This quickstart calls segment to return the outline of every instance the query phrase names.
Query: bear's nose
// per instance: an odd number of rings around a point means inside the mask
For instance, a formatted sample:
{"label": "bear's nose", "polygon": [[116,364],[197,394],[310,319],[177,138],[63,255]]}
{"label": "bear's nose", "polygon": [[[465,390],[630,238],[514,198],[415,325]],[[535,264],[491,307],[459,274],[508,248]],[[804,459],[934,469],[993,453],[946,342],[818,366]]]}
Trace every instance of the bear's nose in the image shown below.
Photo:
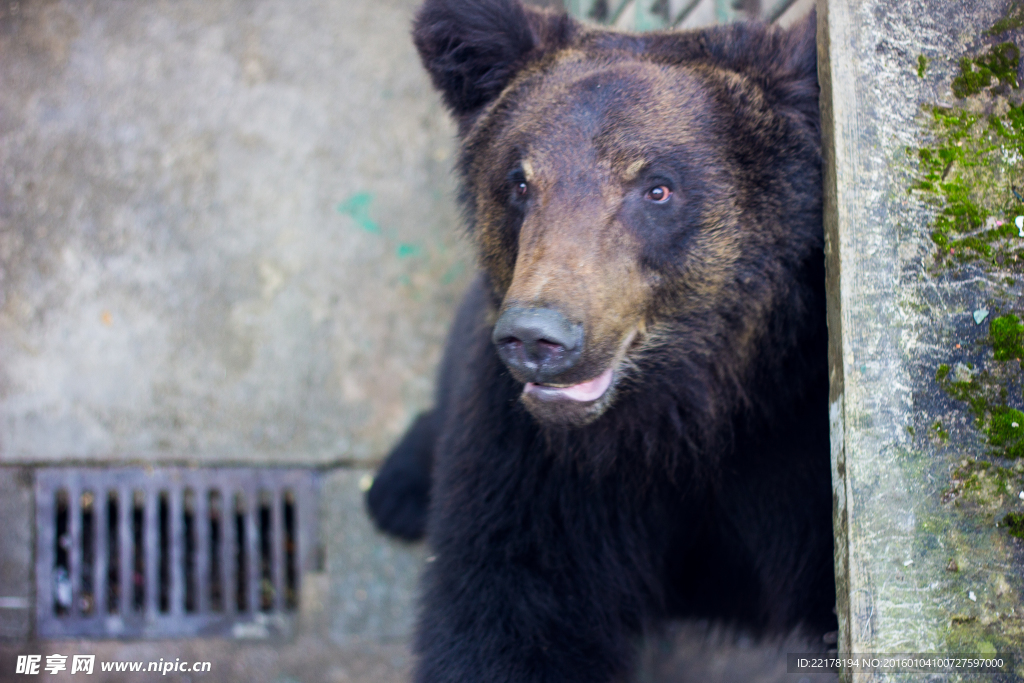
{"label": "bear's nose", "polygon": [[508,308],[499,318],[494,328],[492,339],[502,360],[509,368],[517,379],[524,382],[545,383],[574,366],[581,356],[583,345],[583,325],[572,323],[556,310],[549,308]]}

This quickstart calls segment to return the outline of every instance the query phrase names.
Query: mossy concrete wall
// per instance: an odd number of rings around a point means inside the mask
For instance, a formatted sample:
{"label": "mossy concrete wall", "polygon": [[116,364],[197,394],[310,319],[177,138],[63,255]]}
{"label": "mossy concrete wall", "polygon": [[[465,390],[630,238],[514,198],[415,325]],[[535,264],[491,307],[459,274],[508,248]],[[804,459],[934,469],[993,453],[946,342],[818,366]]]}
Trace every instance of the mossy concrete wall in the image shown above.
{"label": "mossy concrete wall", "polygon": [[[1017,653],[1016,676],[1024,675],[1024,608],[1021,603],[1024,545],[1011,522],[1024,520],[1024,480],[1019,446],[1024,442],[1021,383],[1020,317],[1024,316],[1024,218],[1024,181],[1019,51],[1023,9],[1008,0],[826,0],[818,4],[826,183],[826,239],[829,297],[831,396],[840,650],[849,653]],[[888,674],[883,680],[919,680],[919,674]]]}

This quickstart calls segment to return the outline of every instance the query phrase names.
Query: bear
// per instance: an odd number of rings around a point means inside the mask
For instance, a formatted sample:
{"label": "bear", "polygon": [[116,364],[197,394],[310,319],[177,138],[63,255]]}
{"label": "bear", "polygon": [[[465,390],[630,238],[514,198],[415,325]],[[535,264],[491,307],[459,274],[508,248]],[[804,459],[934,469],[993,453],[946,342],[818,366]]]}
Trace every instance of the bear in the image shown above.
{"label": "bear", "polygon": [[478,249],[479,271],[456,314],[441,362],[434,408],[418,417],[376,474],[365,501],[378,527],[408,540],[426,536],[429,549],[414,644],[418,682],[627,681],[633,677],[642,638],[675,617],[714,620],[762,637],[800,632],[818,636],[836,628],[828,409],[828,374],[820,131],[814,17],[789,30],[754,23],[636,34],[588,25],[555,11],[525,6],[516,0],[426,0],[414,21],[413,38],[425,67],[457,125],[460,152],[456,165],[467,232]]}

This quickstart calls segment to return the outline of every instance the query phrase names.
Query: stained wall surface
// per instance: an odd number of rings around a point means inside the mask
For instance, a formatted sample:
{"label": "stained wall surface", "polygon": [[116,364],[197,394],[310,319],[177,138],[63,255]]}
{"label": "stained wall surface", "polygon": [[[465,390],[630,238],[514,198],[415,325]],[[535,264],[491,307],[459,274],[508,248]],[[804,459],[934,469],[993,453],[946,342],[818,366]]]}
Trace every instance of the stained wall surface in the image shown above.
{"label": "stained wall surface", "polygon": [[450,170],[454,133],[416,58],[408,33],[415,0],[369,2],[192,0],[163,3],[27,1],[0,6],[0,463],[151,461],[314,464],[375,461],[430,397],[433,367],[454,305],[474,265],[459,235]]}

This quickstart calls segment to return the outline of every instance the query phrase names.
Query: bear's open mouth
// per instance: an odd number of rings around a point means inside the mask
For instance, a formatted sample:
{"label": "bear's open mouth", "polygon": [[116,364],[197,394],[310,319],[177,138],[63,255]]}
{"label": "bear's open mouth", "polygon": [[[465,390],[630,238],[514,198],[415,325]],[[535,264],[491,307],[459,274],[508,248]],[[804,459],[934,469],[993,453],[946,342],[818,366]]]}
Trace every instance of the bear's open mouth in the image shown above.
{"label": "bear's open mouth", "polygon": [[625,338],[621,344],[618,351],[606,369],[596,376],[586,381],[571,385],[542,384],[530,382],[525,384],[523,395],[542,402],[563,402],[580,404],[587,403],[593,403],[604,397],[615,383],[616,378],[616,369],[620,367],[630,350],[640,337],[638,329],[633,329]]}
{"label": "bear's open mouth", "polygon": [[558,400],[566,400],[578,402],[588,402],[596,400],[603,396],[611,384],[613,375],[613,367],[609,366],[605,371],[591,379],[574,385],[564,386],[531,383],[526,383],[524,393],[545,401]]}

